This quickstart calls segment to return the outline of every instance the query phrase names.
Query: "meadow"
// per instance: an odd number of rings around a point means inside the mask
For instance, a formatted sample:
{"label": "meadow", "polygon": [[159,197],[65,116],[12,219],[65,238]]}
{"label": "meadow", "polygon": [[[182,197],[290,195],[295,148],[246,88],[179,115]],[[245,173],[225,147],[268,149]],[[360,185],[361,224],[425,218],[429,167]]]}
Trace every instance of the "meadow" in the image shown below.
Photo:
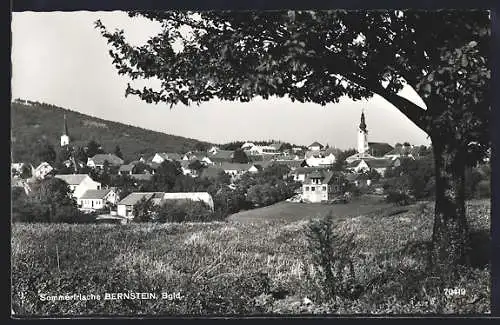
{"label": "meadow", "polygon": [[[489,265],[490,203],[485,200],[468,201],[468,215],[473,235],[473,266],[463,267],[457,275],[444,274],[440,275],[430,274],[426,267],[426,250],[432,233],[432,205],[421,203],[399,213],[381,211],[355,216],[334,218],[335,233],[352,234],[355,245],[349,253],[354,262],[355,281],[361,290],[357,297],[327,299],[323,296],[324,282],[311,256],[307,234],[310,220],[297,218],[273,220],[170,224],[89,225],[67,224],[12,224],[11,232],[12,292],[12,308],[16,316],[183,315],[330,314],[406,314],[439,313],[481,314],[490,312],[490,274]],[[54,301],[41,299],[41,295],[101,295],[125,292],[154,293],[157,299],[115,299]],[[445,295],[447,288],[458,288],[466,292],[462,295]],[[168,299],[161,299],[163,292]]]}

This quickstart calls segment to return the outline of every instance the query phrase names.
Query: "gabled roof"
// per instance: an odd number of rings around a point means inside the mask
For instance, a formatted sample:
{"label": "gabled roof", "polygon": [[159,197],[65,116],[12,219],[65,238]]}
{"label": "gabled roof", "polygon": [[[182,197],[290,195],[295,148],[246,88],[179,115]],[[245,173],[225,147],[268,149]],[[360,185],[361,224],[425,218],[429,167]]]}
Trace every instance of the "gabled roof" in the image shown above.
{"label": "gabled roof", "polygon": [[407,146],[396,146],[395,148],[385,154],[386,156],[391,155],[409,155],[418,156],[420,152],[420,147],[418,146],[409,147]]}
{"label": "gabled roof", "polygon": [[181,160],[183,155],[176,153],[167,153],[164,152],[160,153],[156,153],[156,155],[158,155],[164,159],[167,160]]}
{"label": "gabled roof", "polygon": [[249,169],[253,164],[249,163],[224,163],[223,161],[219,167],[223,169],[224,170],[233,170],[244,171]]}
{"label": "gabled roof", "polygon": [[320,171],[325,169],[324,168],[318,167],[299,167],[293,172],[296,174],[309,174],[315,171],[320,170]]}
{"label": "gabled roof", "polygon": [[303,160],[280,160],[278,161],[273,161],[273,163],[280,165],[285,165],[291,168],[298,168],[302,166]]}
{"label": "gabled roof", "polygon": [[284,144],[285,143],[278,142],[277,143],[273,143],[268,146],[275,148],[273,149],[275,149],[279,151],[282,147]]}
{"label": "gabled roof", "polygon": [[85,192],[83,194],[80,198],[81,199],[103,199],[110,193],[111,189],[100,190],[96,190],[90,189],[92,190],[88,190]]}
{"label": "gabled roof", "polygon": [[315,178],[315,179],[320,178],[321,180],[321,184],[328,184],[335,180],[335,175],[340,176],[340,175],[341,174],[330,171],[322,171],[318,170],[306,176],[306,177],[303,184],[312,184],[312,179]]}
{"label": "gabled roof", "polygon": [[119,202],[118,201],[118,205],[134,205],[144,198],[144,199],[148,200],[153,198],[157,196],[163,196],[164,192],[133,192],[135,193],[131,193]]}
{"label": "gabled roof", "polygon": [[375,156],[382,156],[394,149],[390,144],[382,142],[370,142],[369,141],[368,146],[370,150],[369,151],[374,153]]}
{"label": "gabled roof", "polygon": [[121,165],[119,169],[119,172],[126,171],[124,172],[129,172],[133,170],[135,166],[135,165],[131,163],[126,165]]}
{"label": "gabled roof", "polygon": [[103,164],[107,160],[110,164],[115,165],[121,165],[124,163],[123,159],[122,159],[117,156],[113,154],[97,154],[90,158],[94,163],[99,165]]}
{"label": "gabled roof", "polygon": [[56,178],[63,180],[70,185],[79,185],[84,179],[88,177],[90,178],[90,176],[86,174],[70,174],[68,175],[55,175]]}
{"label": "gabled roof", "polygon": [[209,155],[208,157],[213,160],[222,159],[228,160],[232,159],[233,155],[233,151],[229,150],[220,150],[213,154]]}
{"label": "gabled roof", "polygon": [[388,159],[372,159],[374,160],[370,160],[366,161],[367,165],[371,168],[385,168],[393,166],[394,162],[394,160]]}
{"label": "gabled roof", "polygon": [[308,146],[310,147],[314,147],[318,146],[322,148],[324,146],[318,142],[313,142],[313,143]]}

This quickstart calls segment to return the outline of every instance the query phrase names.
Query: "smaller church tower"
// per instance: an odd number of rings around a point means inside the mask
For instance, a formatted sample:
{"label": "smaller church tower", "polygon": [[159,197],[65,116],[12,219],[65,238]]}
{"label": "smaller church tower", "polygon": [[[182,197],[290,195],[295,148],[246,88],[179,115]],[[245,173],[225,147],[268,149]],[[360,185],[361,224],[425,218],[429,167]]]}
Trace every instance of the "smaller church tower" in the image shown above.
{"label": "smaller church tower", "polygon": [[363,156],[366,152],[367,154],[369,149],[368,144],[368,132],[366,126],[364,111],[363,109],[361,116],[361,121],[359,126],[358,135],[358,144],[357,142],[358,149],[358,153]]}
{"label": "smaller church tower", "polygon": [[70,140],[69,137],[67,123],[66,114],[64,114],[64,126],[63,135],[61,135],[60,141],[61,147],[63,147],[69,145]]}

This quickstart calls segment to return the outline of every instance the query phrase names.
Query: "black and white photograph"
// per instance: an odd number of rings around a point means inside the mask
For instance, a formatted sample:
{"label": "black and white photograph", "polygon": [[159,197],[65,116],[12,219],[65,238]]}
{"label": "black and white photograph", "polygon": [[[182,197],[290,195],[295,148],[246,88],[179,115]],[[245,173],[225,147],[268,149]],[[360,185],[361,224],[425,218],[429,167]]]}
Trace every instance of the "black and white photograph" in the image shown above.
{"label": "black and white photograph", "polygon": [[11,318],[133,317],[247,317],[397,315],[490,315],[492,311],[491,238],[491,150],[492,146],[491,67],[491,11],[483,9],[279,10],[16,11],[11,15],[11,248]]}

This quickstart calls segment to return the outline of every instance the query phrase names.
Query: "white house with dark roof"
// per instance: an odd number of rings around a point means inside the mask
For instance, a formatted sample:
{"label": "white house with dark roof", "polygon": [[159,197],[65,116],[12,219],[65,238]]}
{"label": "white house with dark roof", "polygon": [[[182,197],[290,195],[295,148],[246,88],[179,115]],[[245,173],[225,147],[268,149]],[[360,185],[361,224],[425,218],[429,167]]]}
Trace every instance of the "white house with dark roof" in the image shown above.
{"label": "white house with dark roof", "polygon": [[94,211],[99,210],[105,208],[108,203],[113,205],[117,203],[118,199],[117,195],[114,189],[95,190],[91,189],[86,191],[77,201],[79,209],[83,211]]}
{"label": "white house with dark roof", "polygon": [[281,152],[275,148],[277,147],[270,145],[256,145],[249,149],[251,155],[279,155],[280,153]]}
{"label": "white house with dark roof", "polygon": [[161,153],[156,153],[153,157],[151,161],[154,163],[160,164],[167,160],[170,161],[178,161],[182,160],[182,155],[177,153],[167,153],[163,152]]}
{"label": "white house with dark roof", "polygon": [[104,166],[105,161],[108,161],[109,165],[112,166],[118,167],[124,164],[124,160],[114,154],[107,153],[109,154],[97,154],[92,157],[89,157],[87,162],[87,166],[93,168],[103,168]]}
{"label": "white house with dark roof", "polygon": [[308,166],[314,167],[325,166],[329,166],[333,165],[336,161],[336,157],[335,156],[332,152],[328,153],[320,150],[318,151],[308,151],[306,154],[306,159],[305,159]]}
{"label": "white house with dark roof", "polygon": [[94,181],[89,175],[85,174],[70,174],[68,175],[55,175],[54,177],[58,178],[64,181],[68,184],[74,198],[79,199],[86,191],[91,190],[101,190],[101,183]]}
{"label": "white house with dark roof", "polygon": [[317,142],[314,142],[308,146],[308,149],[311,151],[318,151],[323,149],[324,147],[321,143]]}
{"label": "white house with dark roof", "polygon": [[250,142],[245,142],[241,147],[242,150],[248,150],[252,149],[255,145],[254,143]]}
{"label": "white house with dark roof", "polygon": [[134,207],[143,199],[147,201],[151,200],[153,204],[161,204],[162,199],[165,192],[135,192],[130,194],[117,203],[117,215],[125,218],[132,219],[134,218]]}
{"label": "white house with dark roof", "polygon": [[345,184],[343,184],[343,179],[340,173],[337,173],[330,171],[317,170],[307,175],[302,187],[302,197],[305,201],[313,203],[322,202],[330,200],[334,197],[332,196],[342,193]]}

